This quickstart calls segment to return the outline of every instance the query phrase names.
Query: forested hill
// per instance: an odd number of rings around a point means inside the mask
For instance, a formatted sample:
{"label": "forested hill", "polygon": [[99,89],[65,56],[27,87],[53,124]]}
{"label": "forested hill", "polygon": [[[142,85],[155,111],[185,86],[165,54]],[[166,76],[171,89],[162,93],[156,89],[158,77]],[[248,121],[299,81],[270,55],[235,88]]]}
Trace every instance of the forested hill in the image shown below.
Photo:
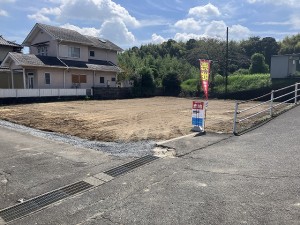
{"label": "forested hill", "polygon": [[[213,61],[213,74],[224,74],[226,41],[217,39],[207,38],[199,40],[191,39],[185,43],[181,42],[177,42],[171,39],[161,44],[150,44],[139,47],[134,47],[127,50],[120,54],[118,60],[119,65],[125,72],[119,75],[119,80],[128,79],[138,74],[141,69],[146,68],[150,68],[155,81],[156,86],[161,86],[164,76],[171,72],[176,72],[182,81],[192,78],[197,78],[199,75],[199,59],[208,59]],[[283,54],[300,53],[300,34],[289,37],[287,37],[281,42],[277,42],[273,37],[250,37],[249,39],[241,41],[229,41],[229,73],[233,73],[238,70],[243,69],[249,69],[251,62],[251,56],[256,53],[261,53],[265,58],[266,65],[270,65],[272,55]]]}

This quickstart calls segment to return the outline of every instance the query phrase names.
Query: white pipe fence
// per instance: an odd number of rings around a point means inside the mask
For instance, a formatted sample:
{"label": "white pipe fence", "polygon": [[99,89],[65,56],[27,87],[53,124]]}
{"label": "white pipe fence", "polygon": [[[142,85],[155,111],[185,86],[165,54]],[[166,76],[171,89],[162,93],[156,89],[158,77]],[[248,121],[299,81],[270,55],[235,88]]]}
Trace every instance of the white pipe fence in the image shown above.
{"label": "white pipe fence", "polygon": [[86,96],[87,94],[87,89],[0,89],[0,98],[11,98],[30,97],[53,97],[72,96]]}
{"label": "white pipe fence", "polygon": [[[238,134],[238,124],[243,124],[241,123],[246,122],[253,118],[259,116],[257,115],[267,116],[268,118],[272,118],[275,114],[276,107],[289,103],[293,100],[293,104],[296,105],[298,100],[299,94],[298,96],[298,91],[300,91],[299,86],[300,83],[294,83],[296,84],[292,85],[277,90],[273,90],[269,93],[265,95],[261,96],[257,98],[241,102],[236,102],[235,105],[234,119],[233,128],[233,132],[234,134]],[[252,106],[245,109],[239,110],[240,106],[247,103],[255,101],[259,101],[261,99],[266,98],[270,95],[270,100],[264,101]],[[251,113],[250,111],[258,108],[264,108],[262,109],[258,109],[258,111]],[[280,95],[275,97],[276,93],[280,93],[282,92],[287,92]],[[292,87],[296,87],[292,90],[294,91],[289,91]],[[289,98],[287,99],[279,100],[283,98],[284,97]],[[265,115],[267,111],[269,111],[268,115]],[[267,105],[268,104],[267,108],[263,105]],[[242,115],[242,114],[247,114],[243,116]],[[292,96],[293,97],[288,97],[288,96]]]}

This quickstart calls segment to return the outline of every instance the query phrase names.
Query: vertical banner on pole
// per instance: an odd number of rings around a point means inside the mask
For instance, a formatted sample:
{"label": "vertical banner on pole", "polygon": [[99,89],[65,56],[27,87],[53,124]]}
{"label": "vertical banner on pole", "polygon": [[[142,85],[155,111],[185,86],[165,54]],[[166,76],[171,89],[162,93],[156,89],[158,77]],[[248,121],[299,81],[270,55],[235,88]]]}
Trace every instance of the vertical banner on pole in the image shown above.
{"label": "vertical banner on pole", "polygon": [[200,59],[200,74],[202,85],[202,87],[206,100],[208,100],[208,94],[209,82],[210,66],[211,61],[209,60],[204,60]]}

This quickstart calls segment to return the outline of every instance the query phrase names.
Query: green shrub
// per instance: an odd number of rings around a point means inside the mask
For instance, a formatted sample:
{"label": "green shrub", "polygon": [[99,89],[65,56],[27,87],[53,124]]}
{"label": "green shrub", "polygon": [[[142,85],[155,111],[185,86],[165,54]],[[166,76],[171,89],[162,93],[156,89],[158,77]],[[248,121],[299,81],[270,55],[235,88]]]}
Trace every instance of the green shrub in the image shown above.
{"label": "green shrub", "polygon": [[199,88],[199,79],[189,79],[181,83],[181,90],[183,91],[192,92],[194,92],[192,91],[197,92],[198,89],[196,88]]}
{"label": "green shrub", "polygon": [[264,73],[268,73],[269,71],[268,65],[265,63],[265,59],[264,55],[259,53],[256,53],[252,55],[251,60],[251,64],[249,70],[250,74]]}
{"label": "green shrub", "polygon": [[235,75],[248,75],[249,73],[249,69],[240,69],[236,71],[232,74]]}

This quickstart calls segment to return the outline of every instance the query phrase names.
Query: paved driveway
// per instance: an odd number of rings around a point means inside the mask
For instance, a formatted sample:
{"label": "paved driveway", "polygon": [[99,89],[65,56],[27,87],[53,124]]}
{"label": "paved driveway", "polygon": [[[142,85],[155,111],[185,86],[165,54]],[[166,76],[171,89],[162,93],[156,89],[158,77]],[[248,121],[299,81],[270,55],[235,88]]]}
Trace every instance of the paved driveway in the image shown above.
{"label": "paved driveway", "polygon": [[[11,224],[83,224],[87,225],[108,224],[233,224],[300,224],[300,137],[299,133],[300,121],[300,106],[282,115],[260,128],[238,137],[212,137],[217,140],[215,144],[202,145],[210,140],[208,136],[189,137],[163,144],[175,148],[181,157],[158,159],[90,190],[58,202],[38,212],[16,221]],[[45,186],[27,171],[23,180],[34,183],[39,186],[37,194],[41,193]],[[83,178],[87,174],[72,173],[71,166],[67,176],[69,181]],[[45,166],[51,170],[45,176],[58,173],[54,167],[58,163],[54,160]],[[3,171],[2,161],[8,162],[14,154],[9,151],[5,153],[5,160],[1,159],[0,167]],[[16,170],[12,168],[12,164],[17,168],[19,161],[16,160],[14,164],[8,163],[3,170],[10,168],[10,173]],[[51,148],[56,143],[47,143],[49,150],[47,154],[53,155]],[[97,166],[97,172],[109,166],[105,164],[102,168]],[[81,157],[72,156],[72,162],[76,161]],[[108,162],[117,164],[115,160],[109,158]],[[51,177],[47,182],[55,181],[55,177]],[[31,137],[29,142],[38,141]],[[9,146],[1,143],[0,148]],[[0,137],[6,137],[3,130]],[[18,133],[12,132],[14,136],[19,137]],[[64,167],[65,160],[59,164]],[[31,159],[38,156],[30,155]],[[9,176],[6,171],[4,176]],[[29,195],[34,195],[32,190]],[[26,140],[30,137],[22,137]],[[89,160],[84,161],[89,164]]]}

